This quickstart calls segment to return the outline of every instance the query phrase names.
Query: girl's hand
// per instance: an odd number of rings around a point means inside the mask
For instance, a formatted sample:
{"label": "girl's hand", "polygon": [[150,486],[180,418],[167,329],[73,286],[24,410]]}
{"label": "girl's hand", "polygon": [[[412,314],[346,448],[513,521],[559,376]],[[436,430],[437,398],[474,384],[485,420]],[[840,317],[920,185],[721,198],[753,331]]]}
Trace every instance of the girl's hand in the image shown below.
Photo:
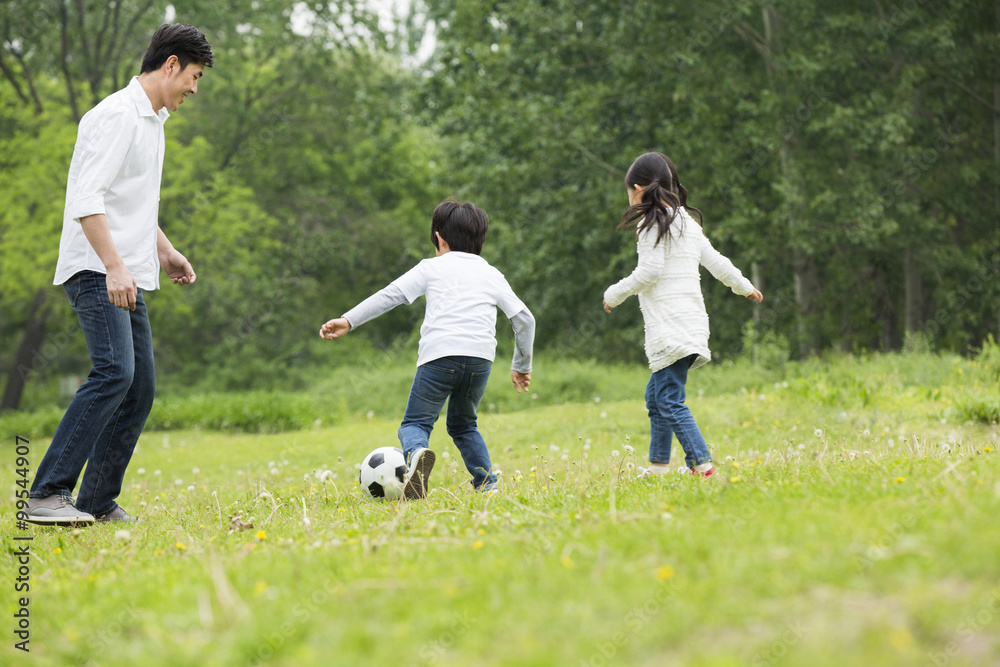
{"label": "girl's hand", "polygon": [[751,295],[746,295],[748,299],[754,300],[759,303],[762,302],[763,298],[762,294],[759,290],[755,289]]}
{"label": "girl's hand", "polygon": [[605,311],[605,312],[609,313],[612,311],[612,307],[608,305],[606,301],[603,301],[603,307]]}
{"label": "girl's hand", "polygon": [[323,325],[320,330],[320,336],[325,339],[330,340],[343,336],[350,330],[351,326],[349,322],[344,318],[337,318],[330,320]]}
{"label": "girl's hand", "polygon": [[518,393],[529,392],[529,388],[531,376],[530,373],[523,373],[511,370],[511,379]]}

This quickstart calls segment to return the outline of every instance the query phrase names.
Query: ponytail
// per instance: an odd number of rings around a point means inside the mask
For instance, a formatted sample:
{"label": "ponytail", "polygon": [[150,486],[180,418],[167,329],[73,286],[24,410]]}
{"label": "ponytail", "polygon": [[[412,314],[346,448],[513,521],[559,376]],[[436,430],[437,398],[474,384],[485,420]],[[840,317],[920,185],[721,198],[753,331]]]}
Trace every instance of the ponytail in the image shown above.
{"label": "ponytail", "polygon": [[617,228],[622,229],[635,224],[637,234],[642,234],[655,226],[657,233],[655,245],[669,232],[670,227],[678,215],[681,207],[696,215],[699,224],[703,224],[703,217],[701,211],[695,208],[687,207],[687,189],[680,183],[674,166],[666,156],[660,153],[647,153],[636,159],[626,175],[626,186],[631,189],[637,185],[644,186],[641,201],[628,209],[624,214]]}

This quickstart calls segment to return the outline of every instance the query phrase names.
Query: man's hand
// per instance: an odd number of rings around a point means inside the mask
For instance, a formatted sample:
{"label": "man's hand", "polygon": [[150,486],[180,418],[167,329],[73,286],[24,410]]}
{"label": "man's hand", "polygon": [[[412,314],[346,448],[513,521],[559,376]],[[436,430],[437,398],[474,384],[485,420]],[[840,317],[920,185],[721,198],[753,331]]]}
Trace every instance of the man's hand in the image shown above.
{"label": "man's hand", "polygon": [[530,378],[531,380],[530,373],[523,373],[511,370],[511,379],[518,393],[529,392]]}
{"label": "man's hand", "polygon": [[112,269],[107,270],[106,277],[106,283],[109,300],[116,307],[131,311],[135,310],[137,298],[137,285],[131,272],[122,264]]}
{"label": "man's hand", "polygon": [[323,325],[320,330],[320,337],[329,340],[341,337],[347,333],[351,327],[350,323],[344,318],[337,318],[330,320]]}
{"label": "man's hand", "polygon": [[161,266],[172,282],[175,284],[185,285],[194,283],[196,279],[196,275],[187,259],[178,251],[171,247],[167,251],[160,254],[159,257]]}

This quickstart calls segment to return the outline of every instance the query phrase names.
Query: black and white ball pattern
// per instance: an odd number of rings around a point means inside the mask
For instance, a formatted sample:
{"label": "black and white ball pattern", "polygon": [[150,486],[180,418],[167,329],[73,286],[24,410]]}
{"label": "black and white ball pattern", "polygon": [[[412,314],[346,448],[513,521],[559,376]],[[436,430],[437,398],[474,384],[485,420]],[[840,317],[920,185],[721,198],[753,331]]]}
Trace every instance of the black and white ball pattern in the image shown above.
{"label": "black and white ball pattern", "polygon": [[402,449],[395,447],[380,447],[368,454],[362,463],[359,473],[359,484],[367,496],[374,498],[393,500],[400,498],[403,492],[403,484],[406,472],[406,464]]}

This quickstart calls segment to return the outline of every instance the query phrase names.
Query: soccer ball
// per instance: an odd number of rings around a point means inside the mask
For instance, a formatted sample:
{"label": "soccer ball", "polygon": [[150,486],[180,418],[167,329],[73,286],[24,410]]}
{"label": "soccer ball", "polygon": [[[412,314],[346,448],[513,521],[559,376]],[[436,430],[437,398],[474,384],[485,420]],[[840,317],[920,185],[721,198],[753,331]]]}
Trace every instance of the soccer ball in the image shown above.
{"label": "soccer ball", "polygon": [[380,447],[368,454],[362,463],[359,473],[359,484],[368,497],[392,500],[398,499],[403,495],[404,479],[406,472],[406,464],[402,449],[395,447]]}

